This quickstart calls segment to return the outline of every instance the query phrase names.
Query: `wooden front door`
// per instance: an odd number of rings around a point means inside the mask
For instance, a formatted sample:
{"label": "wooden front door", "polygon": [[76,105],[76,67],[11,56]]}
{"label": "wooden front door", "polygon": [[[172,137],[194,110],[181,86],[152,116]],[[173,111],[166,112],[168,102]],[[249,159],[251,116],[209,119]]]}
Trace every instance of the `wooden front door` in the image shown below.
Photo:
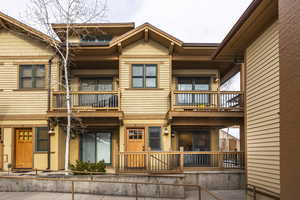
{"label": "wooden front door", "polygon": [[132,152],[132,153],[127,155],[126,159],[127,165],[127,167],[132,168],[143,168],[145,167],[145,163],[146,155],[143,153],[145,149],[145,130],[140,128],[136,128],[138,129],[127,129],[126,144],[126,151],[128,152]]}
{"label": "wooden front door", "polygon": [[15,129],[15,134],[16,140],[15,147],[15,168],[32,168],[33,154],[32,135],[33,137],[32,129],[30,128],[22,128],[18,129]]}

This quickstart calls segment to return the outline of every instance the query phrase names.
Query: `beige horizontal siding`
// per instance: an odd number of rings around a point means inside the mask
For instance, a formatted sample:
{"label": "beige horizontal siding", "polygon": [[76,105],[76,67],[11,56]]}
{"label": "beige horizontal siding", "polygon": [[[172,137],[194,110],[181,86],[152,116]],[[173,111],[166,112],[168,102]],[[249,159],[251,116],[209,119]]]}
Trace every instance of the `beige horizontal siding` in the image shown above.
{"label": "beige horizontal siding", "polygon": [[45,46],[45,44],[40,42],[36,40],[29,39],[29,37],[18,34],[16,34],[12,32],[2,31],[0,29],[0,56],[51,56],[52,52],[49,47]]}
{"label": "beige horizontal siding", "polygon": [[246,110],[247,114],[247,131],[246,135],[247,157],[247,177],[248,183],[262,187],[277,193],[280,193],[280,145],[279,128],[280,126],[279,109],[279,46],[278,23],[276,22],[268,28],[257,40],[252,43],[246,51],[246,63],[247,75],[246,79],[247,81],[246,86],[247,94],[246,98],[247,104]]}
{"label": "beige horizontal siding", "polygon": [[4,92],[0,92],[0,115],[19,114],[46,114],[47,108],[47,91],[16,91],[8,92],[2,91]]}
{"label": "beige horizontal siding", "polygon": [[[122,111],[126,114],[167,114],[169,107],[170,79],[170,60],[168,56],[168,50],[164,47],[153,41],[145,42],[141,40],[125,48],[120,59],[119,80],[120,78],[119,86],[121,90],[121,107]],[[157,64],[158,68],[158,89],[140,89],[136,90],[131,88],[131,65],[136,63],[145,64],[151,64],[149,63]]]}
{"label": "beige horizontal siding", "polygon": [[144,42],[144,40],[140,40],[136,42],[123,49],[122,55],[133,55],[131,56],[148,55],[168,55],[168,49],[167,49],[163,47],[158,43],[154,41],[150,40],[149,42]]}
{"label": "beige horizontal siding", "polygon": [[[0,91],[0,102],[0,115],[33,114],[45,114],[47,110],[47,101],[48,71],[48,62],[53,53],[46,44],[15,33],[4,31],[0,31]],[[45,90],[39,91],[18,91],[19,87],[19,64],[45,64]],[[59,75],[58,60],[54,58],[51,68],[52,83],[51,87],[54,89],[58,89],[58,77]]]}
{"label": "beige horizontal siding", "polygon": [[16,66],[11,63],[2,63],[4,64],[0,64],[0,89],[16,89],[17,87],[17,83],[18,71],[17,66]]}

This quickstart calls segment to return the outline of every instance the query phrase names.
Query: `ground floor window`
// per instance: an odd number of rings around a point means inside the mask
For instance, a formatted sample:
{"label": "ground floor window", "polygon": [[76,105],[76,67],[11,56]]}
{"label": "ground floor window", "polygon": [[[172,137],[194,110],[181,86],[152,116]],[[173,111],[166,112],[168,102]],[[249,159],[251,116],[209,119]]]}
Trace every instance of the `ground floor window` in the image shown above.
{"label": "ground floor window", "polygon": [[36,143],[35,147],[36,147],[35,151],[38,152],[44,152],[48,151],[49,144],[48,139],[49,138],[48,133],[48,128],[46,127],[39,127],[37,128],[36,129]]}
{"label": "ground floor window", "polygon": [[210,151],[210,131],[208,130],[195,130],[197,131],[185,132],[181,132],[179,135],[179,147],[184,147],[184,151]]}
{"label": "ground floor window", "polygon": [[[210,131],[208,130],[194,130],[196,131],[182,132],[179,135],[179,146],[184,148],[184,151],[197,151],[195,152],[204,151],[209,151],[211,150],[210,139]],[[209,166],[211,159],[210,155],[198,154],[186,154],[184,158],[184,165],[190,167]]]}
{"label": "ground floor window", "polygon": [[81,140],[81,159],[84,161],[88,161],[93,163],[98,162],[103,160],[107,164],[111,164],[111,160],[112,152],[111,154],[112,148],[112,133],[110,132],[98,132],[96,131],[92,133],[86,133],[82,135]]}
{"label": "ground floor window", "polygon": [[160,138],[161,134],[161,127],[149,127],[148,131],[149,137],[149,146],[151,150],[155,150],[157,151],[161,150],[161,139],[160,141],[161,137]]}

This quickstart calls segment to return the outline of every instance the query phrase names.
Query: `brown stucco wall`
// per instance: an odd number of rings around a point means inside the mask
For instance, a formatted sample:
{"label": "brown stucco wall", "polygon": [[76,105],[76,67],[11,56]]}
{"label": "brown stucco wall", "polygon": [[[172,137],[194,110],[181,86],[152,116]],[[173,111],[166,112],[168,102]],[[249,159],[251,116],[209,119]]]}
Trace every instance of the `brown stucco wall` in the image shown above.
{"label": "brown stucco wall", "polygon": [[286,200],[300,198],[300,144],[300,0],[279,0],[279,10],[280,38],[279,36],[280,44],[280,124],[280,134],[281,148],[280,152],[281,156],[280,160],[281,170],[280,177],[281,175],[281,199]]}

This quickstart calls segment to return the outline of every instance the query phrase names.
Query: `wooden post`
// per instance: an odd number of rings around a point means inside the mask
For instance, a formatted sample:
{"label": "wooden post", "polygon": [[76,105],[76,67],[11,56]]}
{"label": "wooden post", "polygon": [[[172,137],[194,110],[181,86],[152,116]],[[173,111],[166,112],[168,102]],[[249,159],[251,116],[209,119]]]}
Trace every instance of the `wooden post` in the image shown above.
{"label": "wooden post", "polygon": [[219,161],[219,168],[223,169],[224,167],[224,152],[218,152],[219,157],[218,155]]}
{"label": "wooden post", "polygon": [[121,91],[119,88],[118,93],[118,110],[121,111]]}
{"label": "wooden post", "polygon": [[183,173],[184,167],[184,147],[180,147],[180,169]]}
{"label": "wooden post", "polygon": [[173,107],[174,105],[173,106],[174,100],[174,91],[172,88],[170,95],[171,95],[170,98],[170,106],[172,112],[174,109]]}

